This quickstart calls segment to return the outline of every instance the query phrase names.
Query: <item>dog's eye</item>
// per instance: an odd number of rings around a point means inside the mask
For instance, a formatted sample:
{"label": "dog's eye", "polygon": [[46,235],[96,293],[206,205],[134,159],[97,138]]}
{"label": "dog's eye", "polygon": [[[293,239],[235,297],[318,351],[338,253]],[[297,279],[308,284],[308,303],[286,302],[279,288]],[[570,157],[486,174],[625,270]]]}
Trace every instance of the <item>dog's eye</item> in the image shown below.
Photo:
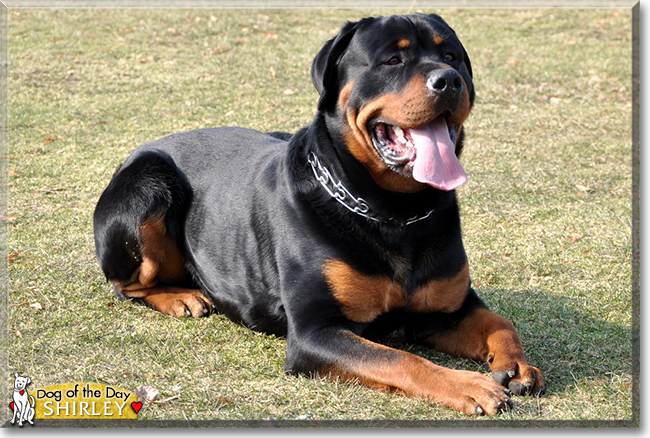
{"label": "dog's eye", "polygon": [[448,53],[446,54],[445,55],[445,61],[447,62],[451,62],[455,60],[456,58],[456,56],[452,53]]}
{"label": "dog's eye", "polygon": [[398,65],[402,63],[402,61],[399,57],[395,56],[386,61],[385,63],[386,65],[395,66],[393,65]]}

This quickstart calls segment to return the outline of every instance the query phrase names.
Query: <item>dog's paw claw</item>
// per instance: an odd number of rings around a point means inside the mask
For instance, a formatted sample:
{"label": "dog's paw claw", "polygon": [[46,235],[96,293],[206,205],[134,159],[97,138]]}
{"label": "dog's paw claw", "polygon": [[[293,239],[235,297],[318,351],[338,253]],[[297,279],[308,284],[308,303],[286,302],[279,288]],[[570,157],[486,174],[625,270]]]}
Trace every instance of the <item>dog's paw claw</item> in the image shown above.
{"label": "dog's paw claw", "polygon": [[502,371],[496,371],[492,373],[492,378],[493,378],[500,384],[507,387],[509,378],[508,377],[506,373]]}
{"label": "dog's paw claw", "polygon": [[526,394],[527,390],[527,387],[517,382],[512,381],[508,383],[508,387],[513,394],[518,395],[522,395]]}
{"label": "dog's paw claw", "polygon": [[515,395],[541,395],[545,393],[545,389],[543,385],[543,379],[539,370],[525,363],[518,364],[518,372],[509,368],[507,371],[500,370],[492,372],[492,378],[504,387],[508,388],[511,393]]}

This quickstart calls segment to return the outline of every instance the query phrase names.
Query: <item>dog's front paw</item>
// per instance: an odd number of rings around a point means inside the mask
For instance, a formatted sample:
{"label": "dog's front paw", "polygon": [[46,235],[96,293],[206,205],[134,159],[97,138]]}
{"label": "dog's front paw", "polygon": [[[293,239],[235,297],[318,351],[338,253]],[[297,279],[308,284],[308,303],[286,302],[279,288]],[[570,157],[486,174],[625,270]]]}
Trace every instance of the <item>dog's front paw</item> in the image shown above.
{"label": "dog's front paw", "polygon": [[442,397],[444,404],[453,409],[471,416],[480,415],[495,415],[509,410],[513,408],[513,404],[510,398],[511,392],[501,386],[492,379],[480,373],[468,371],[453,371],[453,375],[448,382],[447,395]]}
{"label": "dog's front paw", "polygon": [[495,362],[488,360],[488,364],[492,372],[492,377],[499,383],[510,390],[514,395],[543,395],[545,391],[543,376],[540,370],[524,361],[512,360]]}

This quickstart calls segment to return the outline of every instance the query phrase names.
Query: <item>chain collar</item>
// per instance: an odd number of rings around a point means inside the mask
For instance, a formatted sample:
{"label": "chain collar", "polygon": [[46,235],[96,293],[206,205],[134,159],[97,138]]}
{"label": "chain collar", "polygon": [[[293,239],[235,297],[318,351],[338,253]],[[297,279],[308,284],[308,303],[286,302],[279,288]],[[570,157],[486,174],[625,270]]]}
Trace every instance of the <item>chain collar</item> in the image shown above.
{"label": "chain collar", "polygon": [[[390,223],[394,221],[393,217],[382,220],[373,214],[367,202],[361,197],[356,197],[339,181],[335,180],[330,171],[322,165],[315,153],[311,152],[308,160],[311,165],[314,176],[331,197],[352,212],[358,215],[373,221],[383,223]],[[423,215],[410,218],[405,222],[405,226],[428,218],[435,210],[434,208]]]}

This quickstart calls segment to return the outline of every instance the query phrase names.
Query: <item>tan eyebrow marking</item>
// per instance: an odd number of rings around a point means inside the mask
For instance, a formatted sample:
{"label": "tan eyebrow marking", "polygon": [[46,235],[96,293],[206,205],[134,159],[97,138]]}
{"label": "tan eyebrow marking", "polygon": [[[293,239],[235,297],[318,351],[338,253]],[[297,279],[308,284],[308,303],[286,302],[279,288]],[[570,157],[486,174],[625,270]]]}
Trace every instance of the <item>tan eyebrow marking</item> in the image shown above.
{"label": "tan eyebrow marking", "polygon": [[406,38],[401,38],[398,42],[398,46],[401,48],[406,48],[410,46],[411,42]]}

